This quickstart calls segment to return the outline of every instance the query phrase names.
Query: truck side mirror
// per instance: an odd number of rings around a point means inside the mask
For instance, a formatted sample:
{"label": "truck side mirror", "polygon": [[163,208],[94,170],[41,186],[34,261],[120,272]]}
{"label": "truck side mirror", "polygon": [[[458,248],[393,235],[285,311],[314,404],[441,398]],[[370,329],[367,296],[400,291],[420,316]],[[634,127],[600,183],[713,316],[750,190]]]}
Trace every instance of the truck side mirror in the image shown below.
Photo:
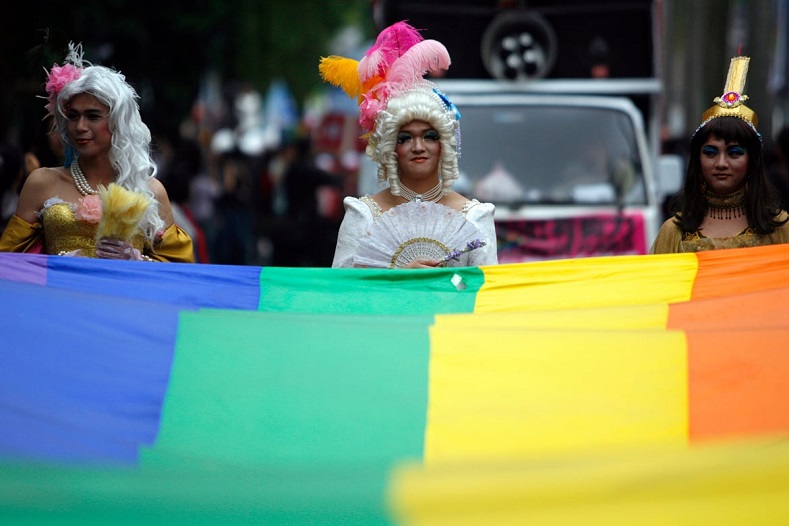
{"label": "truck side mirror", "polygon": [[680,155],[662,155],[658,158],[656,183],[657,189],[657,194],[660,199],[677,193],[682,187],[683,180],[684,160]]}

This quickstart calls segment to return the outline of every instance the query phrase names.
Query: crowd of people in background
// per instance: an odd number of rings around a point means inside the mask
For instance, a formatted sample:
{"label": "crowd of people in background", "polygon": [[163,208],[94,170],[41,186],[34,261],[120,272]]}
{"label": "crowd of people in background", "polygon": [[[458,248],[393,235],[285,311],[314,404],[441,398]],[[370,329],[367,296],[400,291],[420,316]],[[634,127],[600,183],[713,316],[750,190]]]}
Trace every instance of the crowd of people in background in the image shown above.
{"label": "crowd of people in background", "polygon": [[[217,154],[194,137],[182,135],[174,138],[154,137],[153,148],[159,168],[159,178],[168,190],[176,221],[194,240],[195,262],[223,264],[295,266],[330,266],[341,217],[341,200],[347,184],[356,179],[331,155],[321,155],[316,161],[316,152],[308,135],[299,133],[284,137],[281,145],[258,156],[246,155],[237,149]],[[19,192],[27,175],[40,166],[42,156],[51,166],[64,165],[62,149],[43,153],[8,142],[0,146],[0,232],[16,210]]]}
{"label": "crowd of people in background", "polygon": [[[336,154],[318,151],[308,131],[284,134],[281,144],[256,156],[246,155],[237,149],[219,154],[212,152],[209,144],[192,135],[182,134],[176,137],[154,137],[153,146],[160,172],[159,177],[169,193],[176,221],[194,240],[195,262],[241,265],[308,266],[330,267],[342,217],[342,197],[356,194],[357,165],[349,169]],[[38,144],[27,148],[8,142],[0,146],[0,232],[14,213],[19,191],[26,176],[41,165],[63,164],[63,150],[55,134],[49,134]],[[781,209],[789,208],[789,127],[785,127],[771,141],[765,137],[765,163],[769,178],[781,195]]]}
{"label": "crowd of people in background", "polygon": [[[342,214],[342,197],[354,193],[360,148],[316,146],[314,133],[326,133],[309,118],[299,116],[283,83],[274,84],[265,99],[249,86],[233,82],[222,85],[210,77],[200,89],[191,112],[183,118],[177,131],[151,128],[145,148],[153,163],[156,183],[166,190],[174,222],[191,238],[194,262],[236,265],[330,266]],[[8,232],[7,224],[17,222],[26,181],[46,166],[47,173],[74,173],[77,134],[55,126],[56,117],[70,124],[78,122],[69,116],[71,99],[59,99],[59,93],[95,69],[90,62],[82,62],[81,45],[68,47],[79,51],[78,61],[69,54],[62,66],[56,64],[47,74],[48,101],[46,118],[4,131],[0,138],[0,233]],[[78,126],[93,129],[109,120],[118,102],[110,96],[100,101],[108,107],[108,115],[79,114]],[[75,174],[70,187],[57,192],[68,194],[75,188],[84,195],[98,193],[98,186],[108,183],[85,170],[95,188],[81,189]],[[125,119],[110,125],[110,136],[122,136],[128,127]],[[137,96],[121,74],[112,70],[121,85]],[[355,116],[333,115],[337,119],[355,125]],[[26,220],[33,231],[41,224],[32,216]],[[87,164],[92,157],[79,151],[79,157]],[[243,132],[253,132],[252,148]],[[5,250],[30,251],[9,245]],[[125,177],[115,165],[116,179]],[[67,79],[54,76],[74,72]]]}
{"label": "crowd of people in background", "polygon": [[301,128],[283,132],[280,143],[255,155],[244,153],[238,146],[217,153],[211,146],[211,142],[187,133],[155,141],[160,172],[159,177],[168,189],[178,223],[184,227],[194,240],[196,261],[201,263],[303,267],[330,266],[342,216],[341,201],[345,193],[353,193],[356,173],[341,162],[337,154],[316,149],[310,131]]}
{"label": "crowd of people in background", "polygon": [[[191,238],[195,262],[216,264],[303,267],[331,267],[344,215],[344,198],[361,196],[360,160],[365,154],[364,142],[356,141],[363,132],[355,114],[331,116],[351,123],[352,141],[335,141],[330,147],[315,138],[327,134],[328,120],[300,118],[278,128],[275,139],[251,153],[237,137],[229,142],[219,133],[256,125],[254,115],[260,105],[247,89],[233,93],[253,111],[245,117],[233,117],[231,110],[209,122],[205,108],[197,109],[184,119],[178,133],[153,133],[150,148],[158,179],[169,197],[174,222]],[[20,193],[29,175],[42,167],[63,167],[70,162],[62,131],[42,128],[42,134],[24,145],[8,140],[0,145],[0,233],[4,230],[17,209]],[[764,173],[780,196],[780,209],[789,209],[789,129],[788,125],[772,138],[764,135]],[[664,220],[673,216],[664,208]],[[685,158],[699,153],[684,152]]]}

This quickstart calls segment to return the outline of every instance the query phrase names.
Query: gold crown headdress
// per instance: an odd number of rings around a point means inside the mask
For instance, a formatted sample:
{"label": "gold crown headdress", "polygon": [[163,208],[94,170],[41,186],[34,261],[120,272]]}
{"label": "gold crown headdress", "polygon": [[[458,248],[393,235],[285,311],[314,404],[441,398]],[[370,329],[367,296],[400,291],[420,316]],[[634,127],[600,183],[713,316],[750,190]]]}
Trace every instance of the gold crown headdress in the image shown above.
{"label": "gold crown headdress", "polygon": [[713,119],[720,117],[737,117],[749,124],[757,134],[758,117],[754,111],[743,104],[749,97],[743,93],[746,82],[750,58],[744,55],[731,58],[728,74],[722,95],[712,100],[716,103],[704,112],[701,123],[698,127],[696,132]]}

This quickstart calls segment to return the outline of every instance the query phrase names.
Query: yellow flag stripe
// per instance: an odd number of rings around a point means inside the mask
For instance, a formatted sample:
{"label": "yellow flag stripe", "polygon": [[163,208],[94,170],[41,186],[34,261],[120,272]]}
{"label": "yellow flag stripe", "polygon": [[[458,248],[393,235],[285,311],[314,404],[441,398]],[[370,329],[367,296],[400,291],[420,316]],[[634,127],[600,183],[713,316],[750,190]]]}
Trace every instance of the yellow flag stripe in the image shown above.
{"label": "yellow flag stripe", "polygon": [[488,329],[470,319],[465,329],[447,328],[438,324],[430,329],[431,356],[424,461],[429,464],[448,462],[505,459],[517,456],[623,447],[627,445],[657,443],[685,443],[687,439],[687,352],[684,334],[676,331],[654,330],[646,338],[643,331],[532,330]]}
{"label": "yellow flag stripe", "polygon": [[658,525],[737,526],[745,524],[776,525],[789,523],[789,439],[779,438],[689,447],[672,446],[635,448],[597,454],[566,455],[536,459],[511,458],[502,463],[425,466],[414,464],[405,465],[394,471],[390,479],[388,501],[397,524],[450,524],[454,526],[485,524],[528,524],[532,526],[563,526],[573,524],[612,526],[640,524]]}
{"label": "yellow flag stripe", "polygon": [[504,265],[484,267],[485,282],[478,293],[474,313],[584,308],[618,305],[636,305],[685,301],[690,300],[698,267],[696,254],[671,254],[663,255],[606,257]]}
{"label": "yellow flag stripe", "polygon": [[626,330],[649,329],[666,329],[669,317],[669,304],[652,304],[650,305],[641,305],[552,310],[503,312],[487,312],[483,313],[439,315],[435,317],[435,325],[443,329],[462,329],[470,323],[489,329],[557,329],[566,328],[596,330],[606,330],[619,329]]}

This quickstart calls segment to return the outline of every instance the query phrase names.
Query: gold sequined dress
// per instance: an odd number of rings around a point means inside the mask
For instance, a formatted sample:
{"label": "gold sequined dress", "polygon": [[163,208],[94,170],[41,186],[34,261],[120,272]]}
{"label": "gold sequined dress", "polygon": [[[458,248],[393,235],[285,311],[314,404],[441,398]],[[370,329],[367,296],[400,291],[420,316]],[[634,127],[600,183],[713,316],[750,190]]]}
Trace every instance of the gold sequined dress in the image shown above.
{"label": "gold sequined dress", "polygon": [[[701,231],[690,233],[683,233],[673,217],[664,222],[650,251],[652,253],[680,253],[731,248],[740,248],[785,243],[789,243],[789,221],[778,227],[770,234],[757,234],[750,226],[734,236],[717,238],[706,237]],[[787,212],[783,211],[776,217],[780,222],[788,218]]]}
{"label": "gold sequined dress", "polygon": [[[48,254],[65,254],[79,250],[78,256],[95,257],[95,239],[98,223],[76,219],[74,211],[75,205],[56,199],[49,201],[39,215],[40,221],[32,224],[15,215],[10,220],[0,239],[0,251],[11,252],[36,252]],[[132,244],[143,254],[156,261],[168,262],[195,262],[192,241],[188,234],[174,223],[162,233],[153,247],[147,241],[141,232],[132,239]]]}

